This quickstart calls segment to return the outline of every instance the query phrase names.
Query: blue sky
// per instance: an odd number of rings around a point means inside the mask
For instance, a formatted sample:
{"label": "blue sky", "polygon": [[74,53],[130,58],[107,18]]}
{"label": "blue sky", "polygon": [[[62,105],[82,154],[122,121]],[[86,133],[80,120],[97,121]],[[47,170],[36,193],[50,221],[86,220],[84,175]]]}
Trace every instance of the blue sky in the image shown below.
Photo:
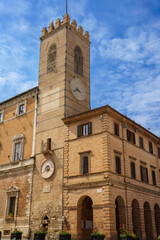
{"label": "blue sky", "polygon": [[[68,0],[68,9],[71,20],[76,19],[78,25],[82,25],[85,31],[90,31],[91,47],[91,107],[93,108],[108,104],[114,108],[151,131],[160,137],[160,36],[160,0],[102,0],[98,1],[94,0]],[[0,102],[33,87],[38,84],[39,51],[41,31],[43,26],[48,26],[50,22],[62,17],[65,12],[65,0],[0,0]]]}

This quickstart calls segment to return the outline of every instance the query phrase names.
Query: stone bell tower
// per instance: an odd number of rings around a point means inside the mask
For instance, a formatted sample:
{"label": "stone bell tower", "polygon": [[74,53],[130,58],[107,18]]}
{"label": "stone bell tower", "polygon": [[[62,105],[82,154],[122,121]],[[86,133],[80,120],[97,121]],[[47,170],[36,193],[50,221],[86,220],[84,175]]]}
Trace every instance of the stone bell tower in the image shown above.
{"label": "stone bell tower", "polygon": [[90,48],[89,33],[87,32],[83,33],[83,29],[80,25],[77,29],[77,24],[74,19],[70,25],[70,19],[68,14],[64,14],[63,21],[56,19],[55,27],[52,21],[47,29],[45,26],[42,31],[40,52],[39,75],[39,95],[37,111],[35,161],[35,166],[33,180],[33,188],[31,212],[31,233],[37,230],[41,227],[46,227],[48,238],[56,239],[62,228],[63,211],[62,207],[63,197],[62,191],[63,181],[63,169],[64,147],[64,125],[62,119],[65,117],[84,112],[90,109]]}

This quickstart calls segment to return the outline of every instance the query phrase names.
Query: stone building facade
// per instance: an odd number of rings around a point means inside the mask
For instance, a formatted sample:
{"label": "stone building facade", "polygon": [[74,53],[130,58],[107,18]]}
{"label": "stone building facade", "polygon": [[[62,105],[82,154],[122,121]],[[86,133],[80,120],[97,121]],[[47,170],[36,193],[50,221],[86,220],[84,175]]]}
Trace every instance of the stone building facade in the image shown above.
{"label": "stone building facade", "polygon": [[0,198],[1,202],[0,207],[0,230],[4,238],[9,238],[12,230],[16,228],[23,229],[24,236],[27,237],[29,233],[30,229],[30,215],[31,203],[32,185],[34,161],[34,153],[35,124],[37,93],[38,88],[36,87],[24,93],[19,95],[0,103]]}
{"label": "stone building facade", "polygon": [[23,238],[32,239],[35,231],[45,227],[47,231],[47,239],[57,239],[61,229],[71,231],[73,239],[89,240],[92,229],[96,228],[105,234],[107,239],[117,240],[120,233],[119,225],[124,224],[127,229],[143,239],[151,240],[160,233],[160,175],[159,171],[160,149],[160,141],[158,137],[110,107],[106,106],[96,109],[90,110],[90,49],[89,32],[84,32],[81,26],[77,27],[75,19],[70,23],[69,15],[65,14],[62,22],[58,18],[55,25],[51,22],[48,29],[44,27],[42,31],[40,54],[39,75],[39,82],[37,87],[4,102],[0,103],[0,197],[1,201],[0,210],[0,228],[3,238],[7,238],[15,227],[23,231]]}
{"label": "stone building facade", "polygon": [[81,114],[69,117],[64,119],[65,127],[65,150],[66,154],[64,158],[64,193],[63,206],[65,219],[64,228],[72,232],[73,236],[77,239],[89,239],[90,235],[91,229],[96,228],[101,232],[105,233],[107,239],[117,239],[120,233],[119,228],[120,224],[125,226],[129,232],[134,233],[141,239],[153,239],[160,234],[160,175],[159,171],[160,165],[160,145],[159,138],[150,132],[110,107],[109,105],[101,108],[91,110]]}

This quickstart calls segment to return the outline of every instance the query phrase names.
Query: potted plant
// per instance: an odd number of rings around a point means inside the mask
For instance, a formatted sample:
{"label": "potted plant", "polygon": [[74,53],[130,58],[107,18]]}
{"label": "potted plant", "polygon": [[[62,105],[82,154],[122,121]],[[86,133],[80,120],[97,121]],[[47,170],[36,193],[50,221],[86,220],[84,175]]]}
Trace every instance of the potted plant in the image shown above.
{"label": "potted plant", "polygon": [[120,225],[120,229],[122,233],[121,235],[120,233],[120,240],[135,240],[136,238],[136,236],[134,234],[130,233],[126,230],[124,225]]}
{"label": "potted plant", "polygon": [[71,233],[64,231],[62,231],[59,235],[59,240],[71,240]]}
{"label": "potted plant", "polygon": [[34,240],[45,240],[46,229],[44,228],[41,230],[37,230],[34,234]]}
{"label": "potted plant", "polygon": [[14,214],[13,213],[9,213],[8,216],[9,218],[13,218],[14,216]]}
{"label": "potted plant", "polygon": [[20,240],[21,240],[23,232],[19,230],[16,228],[15,228],[13,232],[11,234],[11,239]]}
{"label": "potted plant", "polygon": [[91,240],[104,240],[105,236],[104,234],[100,233],[99,233],[97,228],[95,228],[91,234]]}

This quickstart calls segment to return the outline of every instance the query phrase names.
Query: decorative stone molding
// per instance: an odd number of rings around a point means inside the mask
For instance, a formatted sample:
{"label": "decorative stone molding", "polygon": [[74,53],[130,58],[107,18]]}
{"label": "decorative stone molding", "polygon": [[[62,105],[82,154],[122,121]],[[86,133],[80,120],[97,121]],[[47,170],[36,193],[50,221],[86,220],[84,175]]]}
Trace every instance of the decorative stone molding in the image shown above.
{"label": "decorative stone molding", "polygon": [[19,191],[18,187],[14,186],[10,186],[7,190],[6,193],[10,194],[14,194],[14,193]]}
{"label": "decorative stone molding", "polygon": [[13,137],[12,140],[14,141],[19,140],[25,137],[24,136],[23,134],[19,134],[19,133]]}

